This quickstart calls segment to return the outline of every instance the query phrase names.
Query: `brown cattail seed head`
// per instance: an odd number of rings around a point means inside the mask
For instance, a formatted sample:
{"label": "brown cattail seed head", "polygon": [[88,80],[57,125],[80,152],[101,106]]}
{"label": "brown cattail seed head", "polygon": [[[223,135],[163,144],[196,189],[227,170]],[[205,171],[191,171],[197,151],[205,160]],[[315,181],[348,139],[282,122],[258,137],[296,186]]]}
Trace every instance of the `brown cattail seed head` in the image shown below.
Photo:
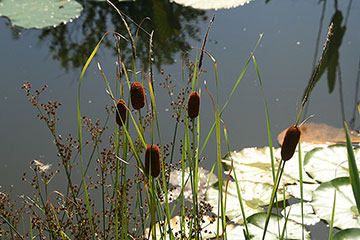
{"label": "brown cattail seed head", "polygon": [[197,117],[199,113],[200,99],[200,98],[199,94],[195,91],[191,93],[188,100],[188,116],[191,118],[189,119],[193,119]]}
{"label": "brown cattail seed head", "polygon": [[290,126],[287,130],[284,138],[281,150],[281,156],[284,161],[291,159],[295,151],[297,145],[299,141],[301,133],[300,127]]}
{"label": "brown cattail seed head", "polygon": [[151,163],[151,174],[153,177],[157,177],[159,175],[161,168],[160,158],[161,154],[159,149],[158,146],[149,144],[146,149],[145,156],[145,171],[148,176],[150,169],[149,163],[150,165]]}
{"label": "brown cattail seed head", "polygon": [[131,98],[131,102],[132,106],[134,109],[138,110],[144,107],[145,103],[145,97],[144,88],[142,84],[140,82],[136,81],[131,84],[130,94]]}
{"label": "brown cattail seed head", "polygon": [[[127,109],[125,101],[122,99],[120,100],[119,100],[117,104],[116,117],[116,122],[120,127],[122,126],[122,122],[120,121],[122,120],[124,124],[125,124],[127,112]],[[120,112],[120,117],[119,115]],[[121,119],[120,118],[121,115]]]}

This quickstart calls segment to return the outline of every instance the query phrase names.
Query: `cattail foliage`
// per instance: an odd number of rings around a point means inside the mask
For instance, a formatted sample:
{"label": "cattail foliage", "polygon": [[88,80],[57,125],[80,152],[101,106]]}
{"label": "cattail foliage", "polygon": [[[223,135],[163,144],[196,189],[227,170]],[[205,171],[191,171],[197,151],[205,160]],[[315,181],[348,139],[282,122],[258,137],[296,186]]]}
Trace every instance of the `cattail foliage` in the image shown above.
{"label": "cattail foliage", "polygon": [[[117,104],[116,117],[116,123],[121,127],[122,125],[122,121],[124,124],[126,120],[127,110],[127,109],[125,101],[122,99],[120,100],[119,100]],[[121,115],[121,120],[120,118]],[[120,116],[119,114],[120,112]]]}
{"label": "cattail foliage", "polygon": [[200,101],[200,95],[195,91],[191,93],[188,100],[188,116],[191,118],[189,119],[193,119],[197,117],[199,113]]}
{"label": "cattail foliage", "polygon": [[144,88],[142,84],[140,82],[136,81],[131,84],[130,94],[132,107],[137,110],[138,110],[144,107],[145,103],[145,97]]}
{"label": "cattail foliage", "polygon": [[150,144],[149,144],[146,149],[145,156],[145,171],[147,175],[149,175],[150,167],[150,163],[151,165],[151,174],[153,177],[157,177],[159,174],[161,170],[161,164],[160,160],[161,154],[159,149],[158,146]]}
{"label": "cattail foliage", "polygon": [[300,128],[292,125],[287,129],[283,142],[281,150],[281,156],[284,161],[291,159],[295,151],[295,150],[300,138],[301,132]]}

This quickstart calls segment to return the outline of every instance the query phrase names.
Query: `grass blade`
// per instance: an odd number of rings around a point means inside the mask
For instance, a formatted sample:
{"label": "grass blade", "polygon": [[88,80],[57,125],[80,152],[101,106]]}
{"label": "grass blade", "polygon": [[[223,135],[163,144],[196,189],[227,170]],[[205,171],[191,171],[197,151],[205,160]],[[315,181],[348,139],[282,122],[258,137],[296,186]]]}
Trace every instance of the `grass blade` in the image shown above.
{"label": "grass blade", "polygon": [[336,201],[336,188],[334,191],[333,206],[331,218],[330,227],[329,236],[329,240],[333,239],[332,238],[333,228],[334,223],[335,211],[336,207],[335,209]]}
{"label": "grass blade", "polygon": [[347,125],[344,121],[345,132],[346,134],[346,143],[348,154],[348,161],[349,167],[350,181],[353,191],[354,196],[358,210],[359,214],[360,212],[360,182],[358,170],[356,163],[351,141]]}

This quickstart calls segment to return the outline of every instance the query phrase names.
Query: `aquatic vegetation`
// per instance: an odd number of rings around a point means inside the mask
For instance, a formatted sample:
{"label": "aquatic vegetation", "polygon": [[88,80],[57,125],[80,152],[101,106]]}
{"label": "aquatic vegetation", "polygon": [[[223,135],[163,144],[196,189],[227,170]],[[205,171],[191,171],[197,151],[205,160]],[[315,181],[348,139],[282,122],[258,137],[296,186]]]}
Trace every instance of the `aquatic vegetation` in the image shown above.
{"label": "aquatic vegetation", "polygon": [[287,130],[282,144],[281,152],[281,156],[282,160],[286,161],[290,159],[291,159],[295,152],[296,147],[300,139],[301,132],[300,128],[294,126],[290,126]]}
{"label": "aquatic vegetation", "polygon": [[188,116],[191,118],[189,119],[193,119],[197,117],[199,113],[200,103],[200,97],[198,93],[194,91],[194,92],[191,93],[188,100]]}
{"label": "aquatic vegetation", "polygon": [[[189,72],[188,76],[183,75],[183,85],[176,98],[168,75],[162,85],[168,91],[173,112],[174,128],[173,141],[167,141],[162,131],[158,113],[152,69],[138,70],[136,64],[136,50],[135,41],[129,41],[133,53],[131,66],[126,66],[119,49],[117,82],[109,82],[99,63],[98,67],[104,81],[112,106],[106,107],[105,120],[100,127],[100,120],[95,122],[81,113],[81,84],[86,78],[85,73],[107,33],[99,41],[85,64],[80,76],[78,98],[78,134],[76,138],[70,134],[64,137],[59,133],[57,109],[62,105],[57,102],[40,103],[39,97],[46,88],[33,91],[30,83],[24,83],[23,88],[30,102],[36,108],[40,120],[44,122],[50,131],[60,161],[58,167],[63,169],[67,183],[64,190],[53,189],[52,185],[60,170],[35,160],[31,164],[32,176],[24,175],[23,179],[33,190],[33,194],[22,198],[27,212],[21,212],[30,226],[24,233],[18,225],[19,218],[11,212],[10,195],[0,191],[0,210],[2,234],[9,238],[36,237],[54,239],[179,239],[233,239],[270,239],[310,239],[311,235],[305,226],[315,224],[321,219],[338,228],[352,228],[338,234],[355,234],[360,226],[355,194],[348,176],[354,178],[354,166],[359,159],[358,150],[353,150],[353,162],[347,166],[351,144],[320,147],[310,144],[303,150],[300,142],[301,126],[296,124],[286,130],[281,148],[276,148],[272,145],[270,123],[264,94],[264,98],[270,146],[261,148],[244,148],[237,152],[230,151],[227,128],[220,118],[252,59],[263,91],[264,91],[254,53],[261,39],[261,35],[254,50],[234,86],[223,108],[219,105],[217,66],[215,58],[205,51],[207,32],[204,39],[199,58],[182,66],[184,73],[186,67]],[[213,105],[214,123],[203,143],[200,134],[200,93],[203,86]],[[215,90],[207,88],[207,84],[201,85],[202,61],[205,53],[214,62]],[[201,153],[215,130],[216,156],[207,157],[214,163],[211,171],[204,170],[201,165],[205,158]],[[222,157],[223,141],[224,136],[228,154]],[[310,86],[302,104],[301,112],[313,86]],[[146,87],[149,101],[147,105],[143,83]],[[125,99],[131,102],[133,110],[127,107]],[[149,59],[152,50],[150,34]],[[108,121],[115,113],[116,121]],[[119,36],[114,32],[115,40],[120,41]],[[133,38],[128,28],[129,39]],[[293,199],[300,204],[293,204]]]}
{"label": "aquatic vegetation", "polygon": [[148,176],[151,172],[151,174],[153,177],[157,177],[160,173],[161,169],[161,165],[160,161],[161,157],[161,153],[158,147],[158,146],[151,144],[152,145],[148,145],[145,152],[145,171]]}
{"label": "aquatic vegetation", "polygon": [[80,16],[83,9],[82,5],[78,1],[74,0],[61,1],[51,0],[4,0],[0,2],[0,16],[6,16],[11,20],[12,24],[24,28],[37,28],[54,27],[62,23],[66,23]]}
{"label": "aquatic vegetation", "polygon": [[126,122],[127,110],[126,102],[122,99],[120,99],[117,104],[116,107],[117,111],[116,112],[116,123],[121,127]]}
{"label": "aquatic vegetation", "polygon": [[130,93],[132,107],[137,110],[138,110],[144,107],[145,105],[145,97],[144,88],[142,84],[140,82],[136,81],[131,84]]}

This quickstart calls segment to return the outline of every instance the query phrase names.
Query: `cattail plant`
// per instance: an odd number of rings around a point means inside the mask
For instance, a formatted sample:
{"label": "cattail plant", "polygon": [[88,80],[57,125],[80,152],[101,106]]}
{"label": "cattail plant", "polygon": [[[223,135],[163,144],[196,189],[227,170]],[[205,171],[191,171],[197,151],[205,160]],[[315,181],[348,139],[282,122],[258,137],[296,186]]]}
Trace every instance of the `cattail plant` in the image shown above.
{"label": "cattail plant", "polygon": [[297,127],[293,125],[287,129],[283,142],[281,150],[281,156],[284,161],[291,159],[294,154],[295,150],[300,138],[301,132],[300,127]]}
{"label": "cattail plant", "polygon": [[150,169],[150,163],[151,165],[151,174],[153,177],[157,177],[159,174],[161,170],[161,165],[160,160],[161,154],[159,149],[158,146],[151,144],[149,144],[146,149],[145,156],[145,171],[148,176]]}
{"label": "cattail plant", "polygon": [[199,113],[200,101],[200,95],[195,91],[191,93],[188,100],[188,116],[191,118],[189,119],[193,119],[197,117]]}
{"label": "cattail plant", "polygon": [[[116,122],[120,127],[122,126],[122,122],[125,123],[126,119],[127,111],[126,102],[122,99],[120,100],[119,100],[117,104],[116,117]],[[120,118],[121,116],[121,120]]]}
{"label": "cattail plant", "polygon": [[136,81],[131,84],[130,94],[131,98],[131,102],[132,106],[134,109],[138,110],[144,107],[145,103],[145,97],[144,88],[142,84],[140,82]]}

